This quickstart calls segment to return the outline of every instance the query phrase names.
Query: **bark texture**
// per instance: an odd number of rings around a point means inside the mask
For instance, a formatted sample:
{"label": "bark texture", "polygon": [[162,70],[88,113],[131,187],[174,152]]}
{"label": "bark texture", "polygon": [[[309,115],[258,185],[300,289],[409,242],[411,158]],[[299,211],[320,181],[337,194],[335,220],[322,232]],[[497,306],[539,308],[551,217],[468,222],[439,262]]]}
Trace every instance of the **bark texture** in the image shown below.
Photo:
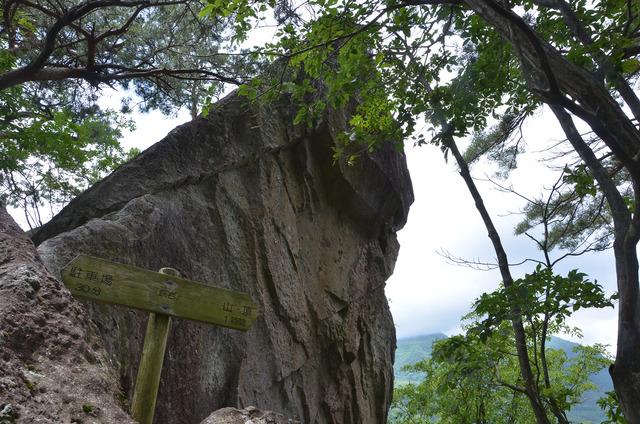
{"label": "bark texture", "polygon": [[[187,278],[248,293],[260,307],[259,319],[247,333],[176,319],[171,328],[159,394],[156,423],[195,423],[217,408],[250,406],[277,411],[306,423],[385,423],[392,392],[395,333],[383,287],[394,266],[398,250],[395,232],[404,225],[413,196],[404,156],[388,147],[360,160],[352,167],[333,165],[330,150],[338,133],[345,127],[346,117],[341,113],[330,113],[312,130],[291,125],[295,110],[287,101],[261,108],[232,95],[212,109],[208,118],[199,118],[174,130],[167,137],[72,202],[57,217],[32,235],[47,266],[55,273],[79,252],[150,269],[173,267]],[[142,344],[145,314],[111,305],[85,304],[120,375],[121,388],[130,396]]]}

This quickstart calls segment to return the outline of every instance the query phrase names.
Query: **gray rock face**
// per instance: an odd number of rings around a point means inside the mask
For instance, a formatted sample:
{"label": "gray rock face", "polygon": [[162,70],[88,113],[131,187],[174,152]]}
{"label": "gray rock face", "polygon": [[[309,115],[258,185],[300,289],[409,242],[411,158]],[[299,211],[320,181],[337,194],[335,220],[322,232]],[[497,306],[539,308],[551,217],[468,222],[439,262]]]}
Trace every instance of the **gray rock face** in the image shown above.
{"label": "gray rock face", "polygon": [[[77,198],[33,237],[47,266],[55,273],[80,252],[149,269],[176,267],[186,278],[248,293],[260,307],[259,318],[247,333],[176,319],[169,338],[156,413],[156,423],[196,423],[216,408],[249,406],[278,411],[306,423],[385,423],[391,396],[395,331],[382,287],[393,269],[398,250],[395,232],[404,225],[413,196],[404,157],[390,148],[362,157],[354,167],[333,165],[330,149],[347,118],[334,112],[312,129],[291,126],[294,110],[287,102],[267,107],[252,106],[232,95],[217,105],[207,118],[201,118],[176,128],[164,139]],[[130,396],[141,350],[146,314],[112,305],[84,304],[118,370],[123,391]]]}
{"label": "gray rock face", "polygon": [[292,419],[271,411],[261,411],[254,407],[248,407],[242,410],[229,407],[225,407],[214,412],[199,424],[300,424],[300,421]]}
{"label": "gray rock face", "polygon": [[79,304],[73,300],[67,290],[44,267],[32,243],[4,209],[0,206],[0,424],[15,423],[95,423],[124,424],[133,422],[123,410],[121,406],[118,379],[99,340],[85,324],[89,321]]}

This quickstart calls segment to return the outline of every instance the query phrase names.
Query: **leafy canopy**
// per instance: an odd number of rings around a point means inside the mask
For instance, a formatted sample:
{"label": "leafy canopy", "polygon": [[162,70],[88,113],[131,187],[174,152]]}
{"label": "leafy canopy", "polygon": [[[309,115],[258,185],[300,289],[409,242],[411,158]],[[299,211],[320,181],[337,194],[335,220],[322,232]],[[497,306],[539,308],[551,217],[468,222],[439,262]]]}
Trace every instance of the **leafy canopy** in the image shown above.
{"label": "leafy canopy", "polygon": [[22,209],[30,226],[42,225],[44,204],[51,206],[51,213],[136,152],[127,152],[118,144],[123,132],[133,127],[127,115],[131,110],[129,100],[120,111],[106,110],[98,106],[100,88],[108,85],[131,89],[140,99],[139,108],[144,112],[155,108],[169,115],[186,106],[194,118],[204,105],[219,94],[224,83],[238,83],[257,69],[253,66],[243,66],[244,55],[231,58],[222,51],[229,35],[223,20],[202,19],[198,14],[203,4],[198,0],[118,1],[79,0],[60,2],[35,0],[30,2],[8,0],[0,9],[0,109],[4,118],[0,123],[0,195],[4,202]]}

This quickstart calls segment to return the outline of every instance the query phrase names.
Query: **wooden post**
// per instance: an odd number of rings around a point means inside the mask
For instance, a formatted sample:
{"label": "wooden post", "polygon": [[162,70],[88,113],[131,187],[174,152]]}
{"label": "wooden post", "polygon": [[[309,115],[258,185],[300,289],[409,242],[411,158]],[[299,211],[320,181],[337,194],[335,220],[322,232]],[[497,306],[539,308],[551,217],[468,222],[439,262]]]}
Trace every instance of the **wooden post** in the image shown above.
{"label": "wooden post", "polygon": [[[157,395],[163,363],[168,335],[171,324],[171,316],[150,312],[148,320],[142,354],[135,384],[131,411],[132,417],[141,424],[152,424],[155,408]],[[158,271],[163,274],[179,277],[179,272],[171,268],[163,268]]]}

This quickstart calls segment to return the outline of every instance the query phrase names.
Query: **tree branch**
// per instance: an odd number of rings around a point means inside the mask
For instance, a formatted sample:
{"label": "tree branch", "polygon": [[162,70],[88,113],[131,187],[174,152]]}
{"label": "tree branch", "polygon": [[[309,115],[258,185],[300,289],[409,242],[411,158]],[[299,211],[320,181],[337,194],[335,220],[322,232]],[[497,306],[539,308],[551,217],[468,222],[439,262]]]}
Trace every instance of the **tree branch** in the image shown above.
{"label": "tree branch", "polygon": [[[58,36],[65,27],[72,27],[76,21],[99,9],[110,7],[140,7],[145,8],[184,4],[187,0],[162,0],[158,1],[144,0],[89,0],[73,7],[61,14],[56,14],[52,11],[30,1],[24,0],[24,4],[57,19],[48,30],[44,38],[42,47],[36,57],[29,63],[19,68],[8,71],[0,75],[0,90],[5,89],[32,80],[43,80],[44,76],[50,74],[58,76],[64,74],[57,70],[48,70],[42,73],[55,49]],[[75,68],[70,74],[77,74],[79,70]]]}

